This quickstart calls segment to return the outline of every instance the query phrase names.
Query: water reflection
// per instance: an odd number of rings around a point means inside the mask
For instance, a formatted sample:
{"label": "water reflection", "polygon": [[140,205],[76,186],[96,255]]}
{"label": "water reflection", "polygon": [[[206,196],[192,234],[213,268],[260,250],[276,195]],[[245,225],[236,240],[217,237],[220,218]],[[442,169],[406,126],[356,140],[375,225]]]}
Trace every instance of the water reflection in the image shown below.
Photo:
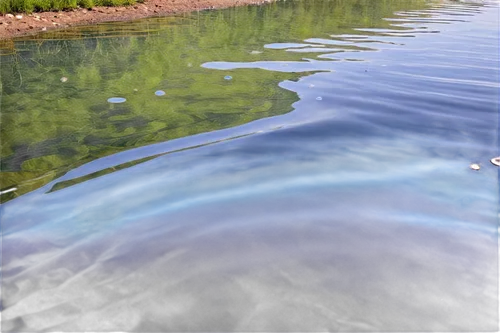
{"label": "water reflection", "polygon": [[[221,54],[197,63],[194,70],[207,74],[224,89],[243,83],[235,98],[258,96],[243,91],[248,78],[280,85],[263,100],[275,103],[276,90],[298,98],[281,102],[294,110],[229,128],[152,144],[113,154],[75,168],[41,188],[2,205],[3,247],[3,327],[5,331],[222,331],[227,332],[256,331],[495,331],[498,327],[498,289],[497,240],[498,169],[488,161],[497,154],[498,92],[497,4],[336,1],[289,1],[262,8],[246,8],[203,14],[236,29],[217,30],[222,40],[206,42]],[[101,116],[96,119],[118,132],[149,125],[151,111],[136,112],[130,97],[126,103],[90,109]],[[198,96],[204,86],[169,80],[150,86],[172,89],[182,87],[201,111],[219,105],[219,95]],[[237,29],[243,16],[262,23],[253,30]],[[217,123],[234,126],[225,108]],[[87,146],[98,146],[103,138],[96,135],[87,139]],[[413,23],[388,21],[381,18],[412,18]],[[221,70],[229,70],[234,79],[227,83]],[[149,100],[167,101],[153,97],[152,89],[144,91]],[[479,172],[469,169],[471,162],[481,165]],[[311,48],[323,52],[286,52]],[[201,42],[206,31],[196,31]],[[234,49],[231,42],[244,36]],[[133,85],[142,93],[143,85]]]}
{"label": "water reflection", "polygon": [[[356,2],[320,1],[312,5],[297,0],[264,6],[146,20],[129,23],[104,24],[21,38],[5,44],[5,55],[1,60],[3,94],[2,101],[2,187],[17,186],[16,196],[39,187],[72,169],[87,162],[127,149],[238,125],[257,119],[283,114],[290,111],[296,95],[277,86],[284,79],[297,80],[296,68],[290,68],[284,74],[250,71],[241,72],[237,81],[225,86],[216,72],[200,68],[203,63],[216,60],[254,61],[259,59],[288,61],[301,59],[302,54],[285,55],[268,47],[281,40],[293,45],[305,38],[349,31],[366,25],[394,29],[394,24],[383,19],[394,16],[393,12],[427,8],[424,1]],[[128,99],[127,107],[118,113],[105,102],[111,95]],[[168,90],[170,95],[163,100],[151,98],[150,91]],[[58,81],[62,74],[68,80],[62,85]],[[363,46],[352,46],[364,50],[374,50]],[[312,55],[316,50],[301,50]],[[267,45],[266,51],[256,51]],[[4,201],[13,198],[3,196]]]}

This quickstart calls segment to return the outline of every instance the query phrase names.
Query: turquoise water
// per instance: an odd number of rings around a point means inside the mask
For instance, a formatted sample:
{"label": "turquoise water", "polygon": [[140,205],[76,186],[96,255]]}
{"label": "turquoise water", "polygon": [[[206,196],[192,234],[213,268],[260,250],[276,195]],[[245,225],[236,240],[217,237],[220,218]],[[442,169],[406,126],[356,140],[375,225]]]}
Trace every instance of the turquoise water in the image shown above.
{"label": "turquoise water", "polygon": [[[14,196],[0,207],[3,232],[2,329],[7,332],[45,331],[202,332],[473,332],[498,330],[498,168],[488,161],[498,155],[499,11],[498,2],[347,2],[325,1],[288,1],[266,6],[200,13],[203,22],[221,22],[199,26],[200,21],[181,18],[183,40],[203,40],[204,34],[229,38],[225,51],[216,52],[215,44],[176,44],[181,53],[200,58],[181,70],[210,73],[210,80],[200,85],[187,85],[170,98],[168,82],[149,85],[142,104],[134,99],[133,84],[122,89],[118,83],[104,85],[94,104],[119,115],[120,106],[130,108],[120,122],[144,114],[144,128],[136,126],[132,134],[141,144],[118,145],[105,130],[95,132],[106,144],[108,155],[74,167],[40,164],[59,175],[25,194]],[[210,114],[218,127],[147,143],[153,122],[168,122],[160,103],[180,106],[192,102],[196,107],[185,111],[192,118]],[[99,32],[88,31],[83,40],[88,44],[100,34],[124,44],[136,42],[130,32],[151,24],[150,46],[168,39],[160,19],[135,21],[125,32],[123,23],[102,25]],[[274,102],[267,113],[246,119],[244,107],[254,99],[263,103],[268,99]],[[114,79],[132,69],[129,65],[110,69]],[[14,144],[8,166],[14,169],[20,159]],[[123,103],[107,105],[106,99],[114,97],[126,98]],[[239,119],[223,122],[237,106]],[[21,40],[16,44],[26,48],[38,41]],[[470,170],[470,163],[479,163],[480,171]],[[205,86],[214,93],[206,95],[198,90]],[[253,22],[245,31],[241,22]],[[18,165],[32,166],[27,158]],[[88,144],[90,152],[102,149]],[[165,70],[163,80],[173,80]],[[137,52],[128,61],[142,58]],[[191,82],[202,79],[192,73]],[[101,117],[107,132],[111,126]]]}

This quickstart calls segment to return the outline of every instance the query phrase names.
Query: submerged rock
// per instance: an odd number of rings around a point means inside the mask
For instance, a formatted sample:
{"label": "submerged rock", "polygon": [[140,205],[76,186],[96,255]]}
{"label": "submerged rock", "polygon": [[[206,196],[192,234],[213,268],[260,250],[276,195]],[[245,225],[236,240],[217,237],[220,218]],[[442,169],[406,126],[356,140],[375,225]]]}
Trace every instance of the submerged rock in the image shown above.
{"label": "submerged rock", "polygon": [[59,155],[47,155],[45,156],[32,158],[23,162],[21,165],[21,169],[25,171],[41,171],[52,170],[60,167],[68,163],[67,159],[66,159]]}

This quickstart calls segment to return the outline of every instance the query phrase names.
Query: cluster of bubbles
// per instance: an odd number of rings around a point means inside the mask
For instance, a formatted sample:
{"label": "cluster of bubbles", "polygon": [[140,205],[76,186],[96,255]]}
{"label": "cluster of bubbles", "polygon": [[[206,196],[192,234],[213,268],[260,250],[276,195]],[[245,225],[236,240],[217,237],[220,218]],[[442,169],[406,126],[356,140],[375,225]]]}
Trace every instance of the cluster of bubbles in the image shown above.
{"label": "cluster of bubbles", "polygon": [[[478,163],[474,163],[470,164],[469,168],[475,171],[479,171],[481,169],[481,165]],[[500,166],[500,156],[490,159],[490,161],[491,163],[496,166]]]}
{"label": "cluster of bubbles", "polygon": [[[112,97],[108,99],[107,102],[114,104],[120,103],[124,103],[126,100],[126,98],[120,97]],[[162,90],[157,90],[155,93],[156,96],[165,96],[166,94],[166,92]],[[138,92],[138,89],[134,89],[134,92]]]}
{"label": "cluster of bubbles", "polygon": [[[110,103],[116,104],[119,103],[123,103],[127,100],[125,98],[121,97],[112,97],[107,100]],[[155,93],[155,95],[160,97],[166,95],[166,92],[162,90],[157,90]],[[232,80],[232,76],[228,75],[227,75],[223,78],[226,80]],[[64,78],[61,78],[61,82],[66,82],[68,79],[66,77],[62,77]],[[138,89],[134,89],[134,92],[138,92]]]}

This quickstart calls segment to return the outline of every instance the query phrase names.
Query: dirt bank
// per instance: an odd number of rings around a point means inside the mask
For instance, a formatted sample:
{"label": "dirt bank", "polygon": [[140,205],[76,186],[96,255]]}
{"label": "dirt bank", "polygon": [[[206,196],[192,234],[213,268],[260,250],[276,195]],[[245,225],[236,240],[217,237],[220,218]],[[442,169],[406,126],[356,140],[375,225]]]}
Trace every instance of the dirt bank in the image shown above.
{"label": "dirt bank", "polygon": [[130,6],[122,7],[95,7],[91,10],[83,9],[76,9],[68,11],[10,15],[0,15],[0,39],[8,39],[17,36],[33,34],[42,31],[65,28],[72,26],[93,24],[101,22],[122,21],[155,16],[162,16],[177,13],[208,9],[222,8],[245,5],[267,3],[274,0],[146,0],[145,2]]}

